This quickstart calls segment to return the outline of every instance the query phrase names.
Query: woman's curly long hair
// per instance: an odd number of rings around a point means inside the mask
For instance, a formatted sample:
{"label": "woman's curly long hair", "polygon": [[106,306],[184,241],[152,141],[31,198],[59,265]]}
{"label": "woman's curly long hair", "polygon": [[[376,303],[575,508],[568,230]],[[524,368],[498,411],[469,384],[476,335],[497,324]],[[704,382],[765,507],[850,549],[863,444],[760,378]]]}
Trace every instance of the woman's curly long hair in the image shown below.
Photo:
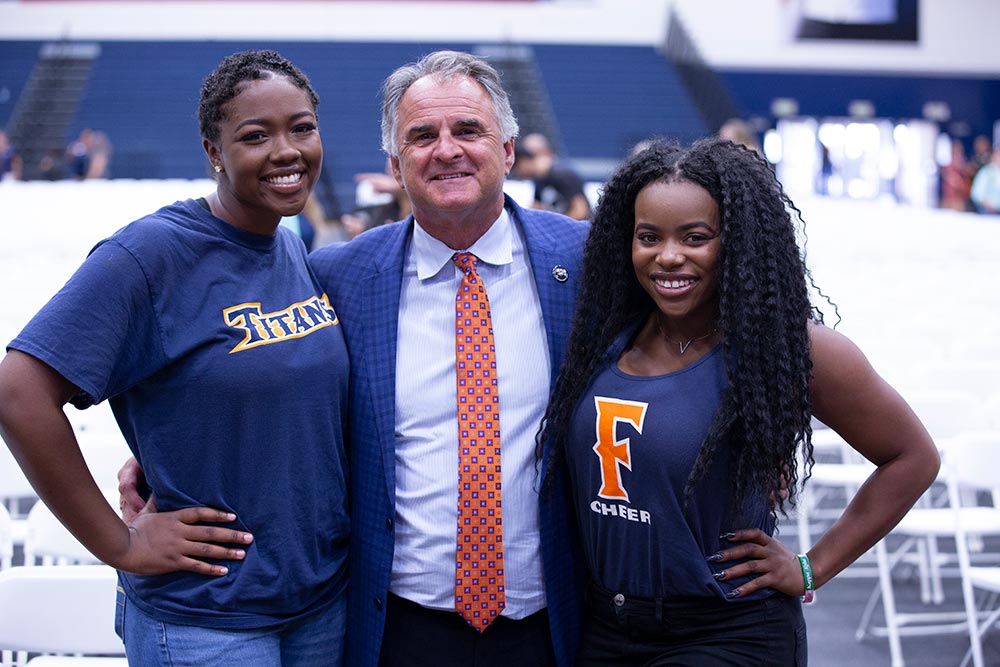
{"label": "woman's curly long hair", "polygon": [[728,384],[687,484],[688,499],[706,473],[723,441],[732,444],[733,509],[737,514],[762,493],[770,496],[772,517],[786,509],[780,490],[787,485],[790,505],[795,504],[799,473],[795,451],[802,446],[807,471],[812,467],[811,410],[808,388],[812,368],[807,327],[808,320],[822,321],[822,315],[810,305],[809,287],[815,288],[798,245],[792,213],[801,222],[800,212],[785,194],[770,165],[757,152],[724,140],[704,138],[687,148],[659,139],[625,161],[605,185],[585,247],[581,284],[566,354],[536,443],[539,462],[548,443],[545,480],[563,461],[573,412],[594,375],[608,360],[608,349],[625,328],[645,322],[656,306],[636,278],[631,258],[636,195],[653,182],[691,182],[704,188],[718,204],[721,224],[719,257],[717,263],[719,294],[719,329],[727,365]]}

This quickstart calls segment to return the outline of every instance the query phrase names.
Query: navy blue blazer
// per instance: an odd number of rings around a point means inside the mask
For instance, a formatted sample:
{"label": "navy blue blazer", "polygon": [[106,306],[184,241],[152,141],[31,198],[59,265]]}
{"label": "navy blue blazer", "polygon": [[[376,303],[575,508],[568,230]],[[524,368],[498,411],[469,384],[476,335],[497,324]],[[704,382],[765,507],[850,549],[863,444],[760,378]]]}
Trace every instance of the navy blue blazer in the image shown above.
{"label": "navy blue blazer", "polygon": [[[394,444],[397,325],[405,251],[412,236],[413,218],[375,228],[347,243],[318,249],[309,256],[311,264],[339,316],[351,358],[349,431],[346,440],[350,464],[351,541],[348,603],[347,664],[353,667],[376,667],[379,658],[394,548],[395,492]],[[506,205],[515,224],[523,231],[543,314],[554,381],[564,353],[588,225],[554,213],[523,209],[507,196]],[[555,475],[547,492],[540,494],[541,557],[553,646],[560,667],[571,666],[579,642],[586,575],[577,541],[575,521],[570,512],[568,482],[564,473]]]}

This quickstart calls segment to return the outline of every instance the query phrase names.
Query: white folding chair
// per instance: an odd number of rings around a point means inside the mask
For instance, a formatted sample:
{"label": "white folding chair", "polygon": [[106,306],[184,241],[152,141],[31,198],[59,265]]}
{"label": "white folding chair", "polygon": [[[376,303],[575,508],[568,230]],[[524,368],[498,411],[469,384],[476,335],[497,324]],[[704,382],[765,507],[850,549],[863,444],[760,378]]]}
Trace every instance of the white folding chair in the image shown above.
{"label": "white folding chair", "polygon": [[[840,460],[833,462],[817,462],[813,467],[811,476],[805,486],[797,517],[799,552],[806,553],[812,546],[811,534],[814,524],[824,525],[823,516],[818,507],[822,491],[831,489],[841,494],[843,502],[832,507],[830,513],[837,517],[859,488],[874,470],[874,466],[859,455],[831,429],[814,430],[813,439],[814,449],[840,447]],[[982,399],[969,392],[953,389],[935,390],[912,390],[905,398],[924,424],[935,441],[952,436],[965,429],[986,426],[986,413]],[[918,544],[921,581],[921,597],[924,602],[940,602],[944,597],[936,564],[936,544],[930,539]],[[859,625],[858,636],[863,636],[880,593],[877,586],[869,599]],[[869,567],[854,565],[843,576],[870,576],[874,574]]]}
{"label": "white folding chair", "polygon": [[0,503],[5,504],[14,518],[18,518],[18,503],[23,500],[37,499],[37,495],[25,476],[8,448],[0,442]]}
{"label": "white folding chair", "polygon": [[[861,457],[833,429],[819,428],[814,430],[812,440],[816,462],[812,467],[810,476],[803,486],[796,512],[799,553],[807,553],[812,546],[812,531],[823,530],[840,515],[857,490],[874,470],[875,466]],[[841,576],[853,576],[862,572],[856,567],[852,573],[844,572]]]}
{"label": "white folding chair", "polygon": [[[968,390],[945,385],[944,388],[917,391],[905,397],[936,443],[942,443],[962,432],[987,428],[988,422],[983,396]],[[940,604],[944,598],[939,568],[940,560],[937,550],[936,536],[930,535],[917,542],[922,602]],[[927,494],[920,504],[933,504],[932,494]]]}
{"label": "white folding chair", "polygon": [[[974,595],[975,590],[983,591],[992,594],[996,600],[1000,594],[1000,567],[970,567],[967,573],[967,577]],[[978,631],[970,623],[970,635],[971,645],[960,667],[965,667],[972,658],[976,650],[982,651],[982,637],[1000,621],[1000,605],[988,611],[986,616],[978,625]],[[977,620],[979,616],[974,616]]]}
{"label": "white folding chair", "polygon": [[[897,614],[894,597],[891,593],[891,573],[900,562],[915,562],[920,589],[920,599],[923,604],[941,604],[944,599],[936,532],[932,531],[905,531],[908,521],[919,511],[931,510],[935,503],[934,494],[937,488],[933,487],[890,534],[892,538],[904,537],[900,545],[890,556],[885,539],[879,542],[874,549],[879,581],[873,590],[861,614],[855,636],[859,640],[871,635],[888,637],[894,667],[903,664],[899,636],[911,633],[912,628],[905,628],[909,618]],[[903,396],[922,422],[936,443],[941,443],[963,431],[984,428],[988,423],[983,399],[970,392],[951,388],[903,391]],[[885,626],[877,627],[871,621],[880,599],[886,618]],[[946,532],[945,536],[952,536],[952,532]]]}
{"label": "white folding chair", "polygon": [[9,528],[12,541],[15,546],[23,543],[25,528],[25,507],[38,501],[37,495],[13,457],[8,448],[0,441],[0,504],[8,514],[10,521]]}
{"label": "white folding chair", "polygon": [[[40,565],[61,565],[92,564],[100,562],[61,523],[44,503],[38,502],[30,510],[27,517],[24,544],[24,562],[26,566]],[[104,492],[106,497],[118,493],[109,489]]]}
{"label": "white folding chair", "polygon": [[[970,537],[1000,537],[1000,512],[994,496],[992,506],[981,506],[970,501],[979,497],[961,492],[962,485],[974,489],[986,488],[992,492],[1000,483],[1000,431],[975,431],[939,441],[944,462],[941,477],[948,489],[948,507],[917,507],[910,510],[893,530],[891,536],[908,538],[899,549],[890,554],[883,539],[875,546],[879,572],[879,582],[885,618],[884,628],[867,627],[867,634],[888,637],[893,667],[902,667],[904,663],[900,638],[905,636],[971,632],[969,605],[972,599],[967,572],[971,558],[969,554]],[[944,611],[921,611],[902,613],[896,607],[892,570],[904,559],[910,549],[923,538],[950,539],[955,541],[966,611],[962,612]],[[934,563],[939,560],[935,552]]]}
{"label": "white folding chair", "polygon": [[104,656],[123,656],[124,648],[114,629],[117,576],[113,569],[104,565],[73,567],[54,566],[18,567],[0,571],[0,647],[8,656],[12,650],[24,656],[28,653],[85,654]]}
{"label": "white folding chair", "polygon": [[[947,443],[943,452],[943,461],[947,474],[949,503],[954,510],[956,527],[956,553],[959,564],[967,626],[970,639],[970,648],[963,666],[970,657],[975,667],[985,666],[981,638],[1000,617],[1000,605],[983,611],[986,619],[981,623],[975,597],[976,588],[991,593],[1000,593],[1000,566],[974,566],[973,539],[981,534],[981,527],[994,525],[994,521],[1000,521],[1000,430],[985,430],[963,433]],[[978,493],[986,492],[991,499],[990,507],[978,507]],[[974,515],[980,511],[984,516]]]}
{"label": "white folding chair", "polygon": [[13,551],[12,521],[6,507],[0,504],[0,571],[12,567]]}

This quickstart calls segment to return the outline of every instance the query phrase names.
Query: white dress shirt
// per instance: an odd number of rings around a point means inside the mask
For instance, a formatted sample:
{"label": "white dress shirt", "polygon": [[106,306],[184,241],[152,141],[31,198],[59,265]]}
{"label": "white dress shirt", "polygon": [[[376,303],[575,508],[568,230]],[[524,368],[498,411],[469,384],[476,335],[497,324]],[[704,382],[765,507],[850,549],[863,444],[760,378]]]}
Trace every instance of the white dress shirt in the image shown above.
{"label": "white dress shirt", "polygon": [[[463,275],[451,258],[456,251],[429,235],[417,222],[405,259],[398,325],[395,434],[396,502],[395,546],[390,591],[428,608],[454,611],[458,458],[455,353],[455,298]],[[478,257],[477,270],[487,290],[494,330],[500,407],[503,538],[506,594],[505,618],[520,619],[546,606],[541,565],[534,437],[549,397],[550,363],[540,303],[521,234],[505,209],[486,233],[468,250]]]}

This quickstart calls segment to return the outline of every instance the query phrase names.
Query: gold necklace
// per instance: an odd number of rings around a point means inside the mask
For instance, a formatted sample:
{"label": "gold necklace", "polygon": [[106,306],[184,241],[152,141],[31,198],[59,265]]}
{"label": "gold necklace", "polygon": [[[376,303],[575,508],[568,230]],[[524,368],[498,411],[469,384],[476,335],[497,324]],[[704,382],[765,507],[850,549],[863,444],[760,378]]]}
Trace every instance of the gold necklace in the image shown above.
{"label": "gold necklace", "polygon": [[683,355],[693,342],[695,342],[706,339],[718,331],[717,327],[713,327],[710,331],[703,335],[689,339],[685,342],[676,341],[667,336],[663,329],[661,320],[658,317],[656,320],[658,329],[663,338],[670,343],[678,345],[680,355]]}

